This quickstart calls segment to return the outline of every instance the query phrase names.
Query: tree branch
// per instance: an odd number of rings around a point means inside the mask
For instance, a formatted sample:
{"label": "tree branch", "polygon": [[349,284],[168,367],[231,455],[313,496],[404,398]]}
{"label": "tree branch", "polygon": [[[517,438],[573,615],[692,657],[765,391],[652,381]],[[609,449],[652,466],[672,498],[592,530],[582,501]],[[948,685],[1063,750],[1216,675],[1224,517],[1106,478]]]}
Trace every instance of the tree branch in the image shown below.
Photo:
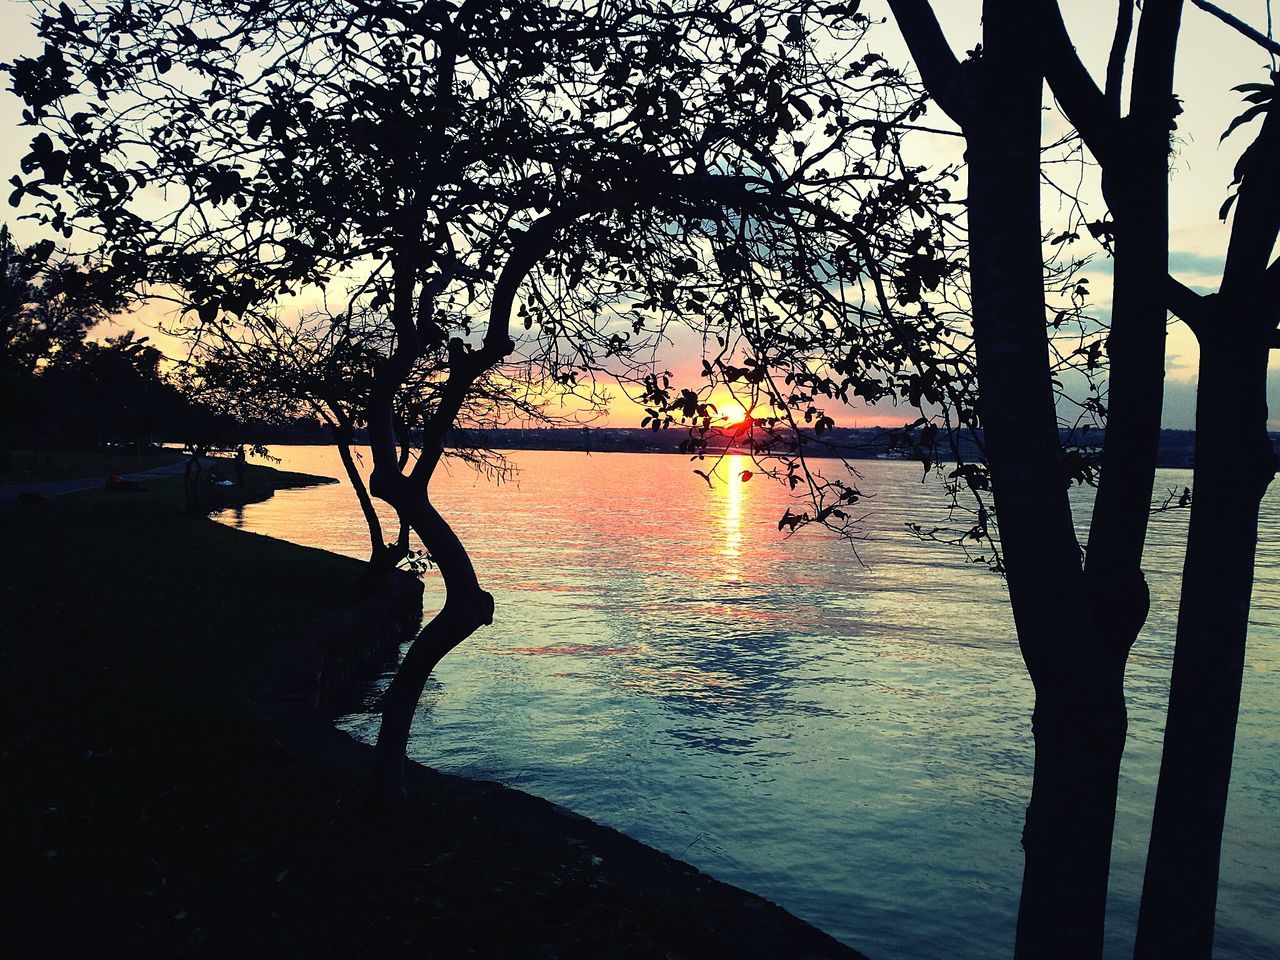
{"label": "tree branch", "polygon": [[1113,160],[1119,150],[1118,135],[1119,131],[1118,92],[1115,113],[1111,110],[1107,97],[1100,89],[1079,58],[1063,20],[1061,10],[1056,0],[1041,0],[1046,50],[1043,58],[1046,78],[1054,95],[1070,123],[1079,131],[1087,147],[1104,167]]}
{"label": "tree branch", "polygon": [[1121,110],[1121,93],[1123,86],[1124,65],[1132,32],[1134,0],[1119,0],[1119,7],[1117,17],[1117,25],[1108,59],[1105,87],[1105,97],[1108,110],[1112,116],[1119,117]]}
{"label": "tree branch", "polygon": [[1190,0],[1194,5],[1220,20],[1274,55],[1280,55],[1280,42],[1275,41],[1251,26],[1206,0]]}
{"label": "tree branch", "polygon": [[[1134,59],[1134,71],[1129,112],[1133,123],[1143,130],[1140,137],[1158,137],[1163,149],[1167,149],[1167,137],[1176,111],[1172,98],[1175,58],[1182,11],[1182,0],[1147,0],[1139,24]],[[1148,140],[1144,139],[1142,149],[1147,149]]]}
{"label": "tree branch", "polygon": [[970,112],[968,84],[961,64],[953,52],[939,24],[931,4],[926,0],[889,0],[889,5],[929,93],[947,115],[963,129],[969,118]]}
{"label": "tree branch", "polygon": [[1175,278],[1171,274],[1166,279],[1165,291],[1166,307],[1188,326],[1199,340],[1203,332],[1209,298],[1195,292]]}

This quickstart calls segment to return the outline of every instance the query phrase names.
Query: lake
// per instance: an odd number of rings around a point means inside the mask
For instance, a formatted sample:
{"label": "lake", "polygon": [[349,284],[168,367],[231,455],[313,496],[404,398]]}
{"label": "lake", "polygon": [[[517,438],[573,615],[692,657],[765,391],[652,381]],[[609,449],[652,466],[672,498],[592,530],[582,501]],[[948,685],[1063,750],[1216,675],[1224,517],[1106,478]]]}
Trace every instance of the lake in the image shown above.
{"label": "lake", "polygon": [[[943,517],[942,491],[911,462],[860,461],[867,540],[853,547],[823,531],[805,530],[788,539],[776,528],[789,494],[765,476],[740,479],[749,462],[726,462],[712,490],[680,456],[523,451],[511,455],[519,475],[497,485],[456,463],[435,482],[434,500],[468,545],[483,584],[497,598],[496,620],[444,660],[425,690],[409,750],[414,758],[448,772],[495,780],[553,800],[768,898],[876,959],[1011,956],[1022,860],[1019,839],[1032,768],[1031,687],[1021,663],[1003,582],[953,549],[917,541],[904,531],[907,520],[931,524]],[[1264,505],[1250,639],[1223,857],[1216,956],[1222,960],[1280,956],[1280,485],[1273,485]],[[1129,957],[1159,762],[1187,511],[1153,515],[1145,564],[1153,595],[1152,614],[1131,655],[1127,681],[1131,720],[1120,789],[1108,922],[1108,957]],[[369,541],[353,495],[345,484],[290,491],[218,518],[237,527],[364,558]],[[329,447],[276,447],[284,468],[342,477],[339,460]],[[365,710],[342,718],[341,727],[372,741],[378,720]],[[1189,470],[1159,473],[1157,491],[1190,484]],[[438,581],[428,573],[428,610],[440,604]],[[1087,522],[1088,491],[1079,491],[1079,521]]]}

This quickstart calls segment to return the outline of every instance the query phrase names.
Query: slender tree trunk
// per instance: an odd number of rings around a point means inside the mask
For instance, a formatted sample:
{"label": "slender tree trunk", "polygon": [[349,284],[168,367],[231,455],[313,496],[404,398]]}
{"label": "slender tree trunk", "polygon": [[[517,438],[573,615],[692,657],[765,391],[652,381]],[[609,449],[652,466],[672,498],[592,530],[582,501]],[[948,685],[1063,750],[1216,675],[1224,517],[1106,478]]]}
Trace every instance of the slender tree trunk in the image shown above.
{"label": "slender tree trunk", "polygon": [[[1114,278],[1111,325],[1107,341],[1108,374],[1106,431],[1101,463],[1101,481],[1096,494],[1088,544],[1086,578],[1102,661],[1122,674],[1126,657],[1145,621],[1149,606],[1149,591],[1141,567],[1152,497],[1162,417],[1167,309],[1164,286],[1168,273],[1168,174],[1173,68],[1182,5],[1180,0],[1150,0],[1143,9],[1136,48],[1130,116],[1122,121],[1116,116],[1106,147],[1103,178],[1108,203],[1115,217]],[[1123,721],[1122,676],[1109,678],[1122,698],[1113,709]],[[1119,76],[1108,76],[1108,95],[1119,103]],[[1113,59],[1113,67],[1122,74],[1122,61]]]}
{"label": "slender tree trunk", "polygon": [[366,524],[371,543],[370,566],[376,576],[393,569],[400,558],[391,558],[383,537],[381,522],[363,479],[360,474],[351,452],[351,433],[349,428],[331,426],[335,444],[348,479],[355,493]]}
{"label": "slender tree trunk", "polygon": [[1275,265],[1268,267],[1280,230],[1280,113],[1273,108],[1237,168],[1241,180],[1220,292],[1191,310],[1201,348],[1197,404],[1194,494],[1183,576],[1169,708],[1136,946],[1138,958],[1172,957],[1209,958],[1212,950],[1221,843],[1244,664],[1261,500],[1276,471],[1276,459],[1267,430],[1267,364],[1280,313],[1277,307]]}
{"label": "slender tree trunk", "polygon": [[[1130,117],[1118,123],[1104,178],[1116,222],[1114,291],[1107,349],[1109,359],[1106,432],[1085,567],[1088,622],[1073,644],[1088,651],[1054,679],[1067,686],[1054,692],[1055,683],[1039,685],[1036,729],[1037,789],[1046,784],[1046,805],[1057,823],[1074,815],[1079,828],[1044,840],[1068,876],[1074,873],[1078,903],[1059,893],[1066,910],[1048,926],[1035,930],[1025,909],[1019,932],[1020,953],[1027,956],[1048,956],[1058,928],[1072,931],[1060,955],[1101,956],[1104,939],[1106,901],[1120,766],[1127,734],[1124,676],[1128,655],[1146,619],[1151,595],[1141,568],[1157,461],[1162,411],[1167,311],[1163,293],[1168,264],[1168,143],[1173,65],[1181,4],[1175,0],[1151,0],[1143,10],[1137,45]],[[1051,873],[1031,875],[1030,860],[1023,895],[1045,901],[1033,913],[1053,917],[1056,878]]]}
{"label": "slender tree trunk", "polygon": [[[1197,400],[1194,494],[1183,579],[1168,718],[1139,922],[1136,952],[1137,958],[1210,958],[1212,950],[1221,843],[1239,705],[1256,549],[1260,502],[1277,468],[1267,428],[1266,377],[1268,351],[1265,343],[1227,343],[1221,334],[1202,341]],[[1227,318],[1210,316],[1211,327],[1224,328]]]}

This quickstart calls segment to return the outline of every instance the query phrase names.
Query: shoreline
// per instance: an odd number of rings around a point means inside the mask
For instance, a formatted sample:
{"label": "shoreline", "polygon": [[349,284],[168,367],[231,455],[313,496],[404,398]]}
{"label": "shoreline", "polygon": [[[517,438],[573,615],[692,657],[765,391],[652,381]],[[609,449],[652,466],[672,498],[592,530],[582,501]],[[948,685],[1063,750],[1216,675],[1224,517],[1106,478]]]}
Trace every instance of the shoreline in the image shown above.
{"label": "shoreline", "polygon": [[[601,957],[861,957],[778,907],[550,802],[501,785],[454,777],[410,763],[411,799],[396,815],[373,821],[364,811],[364,782],[372,750],[333,727],[324,707],[406,632],[422,584],[352,607],[339,595],[355,581],[362,563],[181,515],[180,476],[141,492],[81,494],[18,507],[0,517],[23,548],[3,558],[3,620],[8,671],[0,685],[14,738],[0,761],[7,789],[0,808],[12,828],[4,851],[11,868],[0,913],[14,937],[35,945],[31,955],[63,957],[103,948],[185,956],[377,955]],[[79,577],[61,548],[73,538],[101,569]],[[275,489],[316,480],[253,467],[256,480]]]}

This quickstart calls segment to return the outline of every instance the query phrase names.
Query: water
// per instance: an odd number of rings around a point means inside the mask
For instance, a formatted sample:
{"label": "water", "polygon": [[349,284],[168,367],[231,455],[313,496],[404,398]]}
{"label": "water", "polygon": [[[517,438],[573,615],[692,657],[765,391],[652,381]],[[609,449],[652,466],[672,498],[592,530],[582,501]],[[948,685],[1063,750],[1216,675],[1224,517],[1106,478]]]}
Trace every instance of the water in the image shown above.
{"label": "water", "polygon": [[[1031,686],[1022,669],[1002,581],[945,548],[917,542],[903,532],[904,520],[935,521],[941,497],[911,462],[864,462],[861,489],[876,493],[856,560],[847,544],[814,530],[786,539],[776,528],[788,495],[768,479],[737,477],[746,464],[727,464],[723,481],[711,490],[676,456],[519,452],[517,481],[495,486],[460,466],[437,482],[436,500],[469,546],[483,583],[497,598],[497,620],[444,660],[424,693],[410,749],[415,758],[446,771],[501,781],[558,802],[776,902],[876,959],[1011,955],[1021,867],[1020,830],[1031,776]],[[1280,491],[1274,485],[1264,507],[1247,670],[1224,846],[1216,954],[1221,960],[1270,959],[1280,953],[1280,613]],[[1131,724],[1121,781],[1108,927],[1108,957],[1129,956],[1158,767],[1187,513],[1153,516],[1146,556],[1154,607],[1127,669]],[[354,499],[345,485],[286,492],[221,518],[243,528],[362,557],[369,545]],[[286,468],[342,476],[332,450],[278,447]],[[343,718],[343,727],[368,740],[377,722],[366,712]],[[1187,471],[1161,471],[1157,489],[1190,483]]]}

